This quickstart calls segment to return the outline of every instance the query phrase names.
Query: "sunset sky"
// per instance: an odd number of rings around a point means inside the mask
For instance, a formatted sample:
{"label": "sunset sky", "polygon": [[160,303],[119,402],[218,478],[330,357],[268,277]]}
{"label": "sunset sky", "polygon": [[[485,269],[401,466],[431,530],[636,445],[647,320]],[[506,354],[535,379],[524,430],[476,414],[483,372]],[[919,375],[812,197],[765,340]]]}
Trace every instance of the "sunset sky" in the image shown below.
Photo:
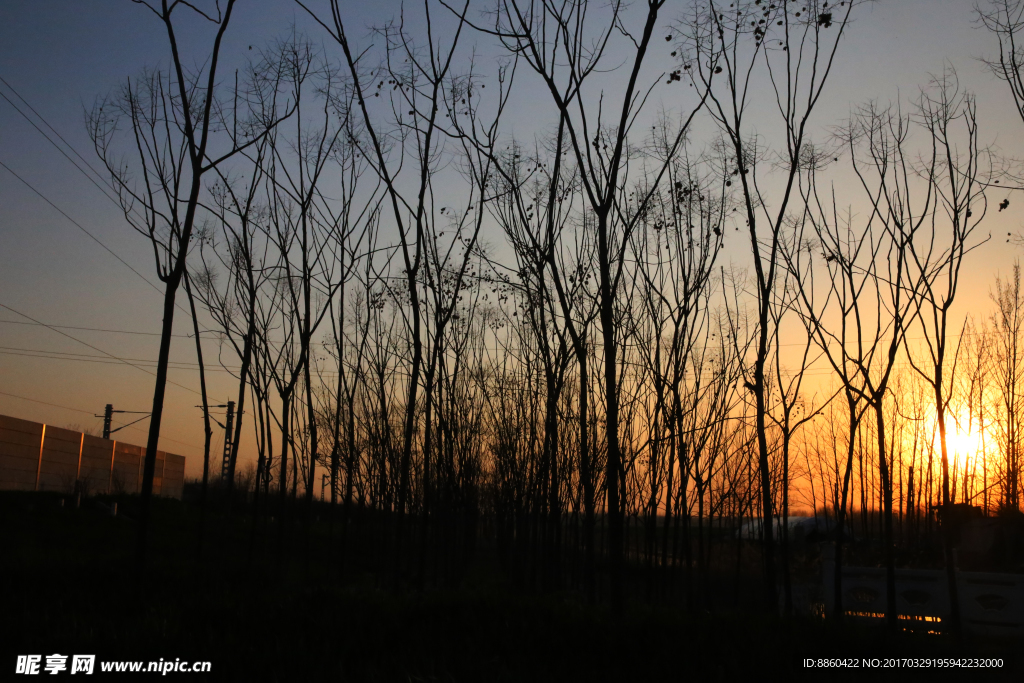
{"label": "sunset sky", "polygon": [[[154,14],[128,0],[5,0],[0,5],[0,222],[0,414],[67,427],[73,425],[99,433],[104,403],[128,411],[150,410],[160,325],[160,295],[144,278],[156,283],[150,244],[128,226],[118,207],[44,137],[33,123],[54,139],[79,167],[101,168],[86,131],[85,114],[94,101],[146,67],[160,68],[168,65],[166,36]],[[957,69],[962,85],[977,94],[982,139],[1010,157],[1024,158],[1024,126],[1004,85],[989,74],[977,58],[996,54],[995,39],[975,25],[971,3],[961,0],[883,0],[863,9],[850,30],[815,121],[822,134],[865,100],[910,100],[932,75],[951,65]],[[177,311],[171,380],[183,386],[168,386],[161,448],[188,457],[187,476],[201,475],[202,425],[194,347],[189,316]],[[984,230],[994,238],[969,257],[956,318],[971,313],[983,321],[992,309],[988,296],[996,275],[1008,273],[1021,248],[1005,241],[1007,233],[1020,231],[1024,195],[1004,191],[989,195],[991,210]],[[239,3],[227,33],[224,56],[231,68],[244,62],[252,45],[259,46],[297,26],[338,60],[338,47],[290,1],[266,0],[258,3]],[[397,15],[401,4],[387,0],[373,3],[345,3],[346,18],[360,44],[368,43],[369,29]],[[526,94],[506,123],[520,137],[528,135],[536,120]],[[210,376],[211,403],[224,403],[238,387],[222,370]],[[185,38],[184,52],[201,57],[209,41],[208,27]],[[739,239],[726,245],[725,261],[742,264],[748,244]],[[145,421],[116,435],[119,440],[145,444]],[[655,89],[655,95],[671,110],[679,90]],[[204,342],[208,361],[215,361],[219,348],[214,338]],[[226,366],[239,364],[230,349],[224,349]],[[675,18],[671,1],[664,11],[666,26]],[[106,354],[130,360],[142,370],[111,360]],[[997,213],[994,205],[1008,197],[1009,210]],[[224,433],[215,431],[213,454],[217,454]],[[114,425],[135,419],[123,414]],[[243,445],[243,463],[252,458]],[[666,53],[664,68],[672,68]]]}

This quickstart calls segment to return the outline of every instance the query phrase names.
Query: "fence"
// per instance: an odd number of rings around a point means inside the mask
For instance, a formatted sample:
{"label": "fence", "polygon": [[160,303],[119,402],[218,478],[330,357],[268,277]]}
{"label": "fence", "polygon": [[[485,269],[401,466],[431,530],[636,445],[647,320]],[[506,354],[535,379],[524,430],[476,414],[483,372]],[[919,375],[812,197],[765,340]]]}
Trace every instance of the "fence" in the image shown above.
{"label": "fence", "polygon": [[[1024,637],[1024,575],[958,571],[956,577],[962,625],[965,632],[985,636]],[[951,615],[946,570],[895,569],[895,586],[897,608],[901,621],[935,622],[937,627]],[[844,611],[847,615],[876,619],[884,618],[886,609],[886,570],[882,568],[858,567],[842,567],[842,587]],[[834,613],[834,557],[827,552],[823,566],[824,599],[826,615]]]}
{"label": "fence", "polygon": [[[85,493],[137,493],[141,491],[145,449],[134,445],[105,439],[61,428],[0,415],[0,490],[58,491],[71,494],[77,485]],[[183,456],[157,451],[152,492],[156,495],[180,499],[183,491],[185,460]]]}

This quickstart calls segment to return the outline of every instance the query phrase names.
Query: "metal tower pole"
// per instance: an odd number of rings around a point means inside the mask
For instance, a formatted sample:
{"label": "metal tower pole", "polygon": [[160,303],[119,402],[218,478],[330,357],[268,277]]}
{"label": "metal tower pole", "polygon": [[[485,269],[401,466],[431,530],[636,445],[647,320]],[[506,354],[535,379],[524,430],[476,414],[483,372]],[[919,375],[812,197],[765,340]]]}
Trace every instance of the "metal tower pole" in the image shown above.
{"label": "metal tower pole", "polygon": [[230,469],[230,459],[232,450],[233,432],[234,409],[235,403],[228,400],[225,427],[225,434],[221,478],[225,482],[229,480],[231,474]]}

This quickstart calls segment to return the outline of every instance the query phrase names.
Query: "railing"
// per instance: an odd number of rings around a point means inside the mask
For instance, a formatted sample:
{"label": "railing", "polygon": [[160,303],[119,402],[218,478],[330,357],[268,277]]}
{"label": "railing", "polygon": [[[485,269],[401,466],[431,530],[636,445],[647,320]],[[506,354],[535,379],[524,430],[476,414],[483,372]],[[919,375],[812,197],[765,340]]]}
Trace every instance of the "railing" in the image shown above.
{"label": "railing", "polygon": [[[978,635],[1004,637],[1024,637],[1024,574],[1007,574],[958,571],[956,575],[962,626],[965,632]],[[946,570],[895,569],[896,604],[900,620],[919,623],[925,627],[933,621],[939,631],[950,616],[949,595]],[[886,610],[886,570],[882,568],[858,567],[842,567],[842,596],[845,615],[869,619],[884,619]],[[835,614],[833,548],[828,547],[823,563],[824,600],[826,617]]]}

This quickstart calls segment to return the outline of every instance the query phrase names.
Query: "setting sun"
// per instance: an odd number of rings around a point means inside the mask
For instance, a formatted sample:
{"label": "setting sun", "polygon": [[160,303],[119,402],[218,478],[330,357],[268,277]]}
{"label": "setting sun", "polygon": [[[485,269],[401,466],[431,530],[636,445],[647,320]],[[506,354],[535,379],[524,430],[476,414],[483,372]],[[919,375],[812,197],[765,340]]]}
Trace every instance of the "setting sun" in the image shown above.
{"label": "setting sun", "polygon": [[966,424],[961,427],[957,427],[955,423],[947,433],[947,447],[950,453],[955,453],[963,455],[967,454],[972,455],[980,451],[981,447],[979,436],[977,431],[968,429]]}

